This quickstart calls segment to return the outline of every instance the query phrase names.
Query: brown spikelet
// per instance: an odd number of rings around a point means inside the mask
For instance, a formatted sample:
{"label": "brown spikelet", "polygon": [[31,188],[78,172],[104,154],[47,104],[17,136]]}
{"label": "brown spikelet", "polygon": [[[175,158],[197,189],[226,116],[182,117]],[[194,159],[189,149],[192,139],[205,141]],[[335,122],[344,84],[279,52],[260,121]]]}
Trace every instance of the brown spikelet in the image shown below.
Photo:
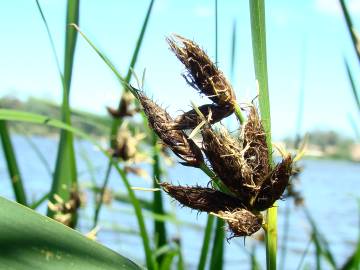
{"label": "brown spikelet", "polygon": [[263,219],[261,214],[255,214],[245,209],[240,209],[240,208],[233,211],[221,211],[217,213],[217,216],[226,220],[229,226],[229,228],[233,234],[231,238],[245,236],[249,236],[261,229],[262,225],[262,221]]}
{"label": "brown spikelet", "polygon": [[232,137],[225,129],[220,132],[215,132],[211,127],[207,126],[202,129],[203,145],[203,149],[214,171],[224,184],[235,194],[243,198],[244,197],[243,188],[243,177],[241,173],[242,164],[242,160],[240,155],[241,149],[239,142]]}
{"label": "brown spikelet", "polygon": [[[233,112],[227,107],[222,107],[215,104],[208,104],[197,107],[211,125],[218,122],[230,115]],[[195,109],[188,111],[179,116],[175,118],[174,123],[173,129],[193,129],[200,124],[202,120],[200,116],[196,113]]]}
{"label": "brown spikelet", "polygon": [[140,102],[148,119],[150,126],[163,142],[180,158],[185,161],[184,165],[199,167],[203,162],[203,157],[200,148],[192,140],[187,138],[186,134],[180,130],[174,130],[170,127],[174,124],[174,121],[168,113],[154,102],[150,99],[145,96],[143,92],[138,92],[137,94]]}
{"label": "brown spikelet", "polygon": [[121,96],[120,105],[118,109],[115,109],[110,107],[106,107],[109,114],[114,118],[122,118],[128,116],[132,116],[137,111],[134,109],[130,109],[130,106],[133,100],[134,100],[134,96],[129,92],[126,92]]}
{"label": "brown spikelet", "polygon": [[231,211],[237,208],[244,207],[243,203],[240,199],[226,194],[217,190],[211,189],[212,188],[194,187],[176,186],[168,183],[161,183],[162,188],[172,197],[183,205],[199,211],[210,212],[227,211]]}
{"label": "brown spikelet", "polygon": [[235,94],[230,84],[223,74],[210,59],[204,51],[196,44],[192,41],[175,34],[172,38],[167,38],[167,41],[171,49],[177,57],[185,66],[188,73],[185,78],[190,85],[205,95],[215,103],[221,106],[228,106],[233,110],[235,103]]}
{"label": "brown spikelet", "polygon": [[244,126],[242,131],[241,138],[243,144],[242,157],[243,159],[242,174],[245,180],[244,180],[248,188],[251,189],[257,190],[264,180],[264,178],[268,176],[271,171],[271,166],[269,160],[269,154],[267,145],[266,140],[266,135],[257,111],[255,107],[251,106],[247,121]]}
{"label": "brown spikelet", "polygon": [[269,175],[261,186],[261,188],[259,191],[253,204],[254,209],[259,210],[257,211],[262,211],[272,206],[276,200],[277,200],[281,197],[289,183],[289,181],[292,171],[292,160],[291,155],[287,155],[274,169],[270,175]]}

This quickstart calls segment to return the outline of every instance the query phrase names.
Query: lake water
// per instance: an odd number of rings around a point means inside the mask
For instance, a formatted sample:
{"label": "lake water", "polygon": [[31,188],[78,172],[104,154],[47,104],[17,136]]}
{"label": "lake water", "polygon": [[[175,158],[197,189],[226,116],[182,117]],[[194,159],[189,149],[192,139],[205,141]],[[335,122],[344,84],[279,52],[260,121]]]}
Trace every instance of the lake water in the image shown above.
{"label": "lake water", "polygon": [[[300,163],[304,168],[298,188],[304,196],[306,205],[317,223],[319,229],[327,238],[338,265],[341,265],[354,250],[359,230],[359,211],[357,201],[359,197],[360,183],[360,164],[342,161],[318,160],[304,160]],[[137,224],[131,207],[123,203],[114,202],[110,205],[104,207],[100,217],[100,223],[101,229],[98,235],[98,241],[120,253],[141,264],[143,260],[143,251],[140,238],[136,235],[137,231]],[[184,257],[189,269],[196,269],[202,242],[204,225],[206,221],[206,214],[198,215],[196,211],[180,207],[164,194],[167,211],[174,213],[181,224],[167,223],[167,228],[170,238],[180,238]],[[305,217],[303,210],[294,206],[291,200],[279,202],[278,230],[279,238],[279,250],[282,246],[284,211],[288,202],[290,209],[290,224],[288,248],[285,269],[296,269],[310,238],[311,228]],[[36,154],[25,139],[20,136],[14,136],[13,141],[28,195],[32,199],[39,198],[49,190],[51,182],[50,176]],[[264,267],[265,257],[264,245],[255,239],[249,236],[244,242],[243,238],[233,239],[225,243],[225,269],[250,269],[250,260],[249,253],[255,245],[259,263]],[[87,142],[77,142],[76,145],[79,179],[82,187],[86,187],[91,181],[91,175],[83,156],[89,157],[94,167],[96,183],[100,184],[103,180],[107,163],[107,158]],[[185,185],[207,185],[208,179],[201,171],[178,165],[170,168],[162,180]],[[33,137],[33,141],[39,148],[53,168],[57,150],[57,139]],[[88,199],[87,207],[81,210],[79,228],[83,232],[88,232],[91,228],[93,212],[92,193],[85,189]],[[0,155],[0,195],[12,199],[13,195],[3,155]],[[124,186],[115,172],[111,175],[110,187],[116,191],[125,192]],[[131,185],[139,187],[151,187],[151,179],[145,180],[135,176],[130,176]],[[304,262],[311,270],[314,266],[314,247],[311,246]],[[147,222],[147,228],[151,236],[153,220],[144,210]],[[152,193],[137,191],[138,196],[151,199]],[[47,205],[43,205],[38,211],[44,213]],[[324,261],[323,268],[328,269],[328,265]]]}

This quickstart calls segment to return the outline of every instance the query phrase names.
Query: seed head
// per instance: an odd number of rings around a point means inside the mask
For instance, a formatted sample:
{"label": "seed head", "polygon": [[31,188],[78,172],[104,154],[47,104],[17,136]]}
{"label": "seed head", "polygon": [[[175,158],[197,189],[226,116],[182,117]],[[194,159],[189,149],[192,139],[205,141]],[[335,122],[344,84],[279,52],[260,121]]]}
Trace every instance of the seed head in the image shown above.
{"label": "seed head", "polygon": [[288,186],[290,177],[292,173],[292,158],[289,153],[282,161],[282,162],[277,165],[261,186],[261,188],[259,191],[253,204],[254,209],[259,210],[257,211],[262,211],[272,206],[276,200],[280,199],[286,188]]}
{"label": "seed head", "polygon": [[180,130],[175,130],[171,128],[174,124],[174,121],[168,113],[162,108],[150,99],[146,97],[144,93],[138,91],[137,95],[147,117],[150,126],[163,142],[165,144],[180,158],[184,161],[184,165],[192,166],[196,167],[200,166],[203,162],[203,157],[200,148],[195,144],[193,140],[187,138],[186,134]]}
{"label": "seed head", "polygon": [[233,234],[231,238],[245,236],[249,236],[261,229],[262,223],[263,218],[261,214],[255,214],[245,209],[238,208],[232,211],[221,211],[216,215],[226,220],[229,226],[229,228]]}
{"label": "seed head", "polygon": [[137,112],[136,109],[132,109],[131,106],[132,103],[134,99],[134,96],[130,93],[132,92],[124,92],[122,96],[120,101],[120,105],[118,109],[110,108],[112,107],[107,107],[107,110],[110,115],[114,118],[122,118],[127,116],[131,116],[135,114]]}
{"label": "seed head", "polygon": [[199,187],[195,187],[175,186],[165,182],[160,184],[164,190],[166,192],[175,199],[183,205],[193,209],[205,212],[232,211],[237,208],[243,207],[243,203],[240,199],[226,194],[215,189]]}
{"label": "seed head", "polygon": [[242,198],[244,196],[243,191],[243,177],[241,173],[242,163],[243,162],[240,155],[241,151],[241,146],[237,140],[235,139],[224,129],[219,132],[214,131],[210,126],[206,126],[202,129],[203,145],[203,149],[214,171],[221,180],[229,189],[231,191]]}
{"label": "seed head", "polygon": [[[218,122],[230,115],[233,112],[227,107],[222,107],[215,104],[208,104],[197,107],[207,120],[208,120],[209,124],[213,124]],[[200,124],[202,120],[194,109],[189,111],[188,111],[177,117],[174,121],[175,123],[173,127],[175,129],[193,129]]]}
{"label": "seed head", "polygon": [[234,110],[235,100],[235,94],[232,87],[223,74],[210,59],[204,51],[196,44],[192,41],[175,34],[172,38],[167,38],[167,41],[171,49],[177,57],[186,67],[188,74],[183,76],[189,84],[194,88],[208,97],[215,103],[221,106],[229,106],[230,109]]}
{"label": "seed head", "polygon": [[259,186],[263,183],[265,177],[267,177],[271,171],[271,165],[269,161],[269,154],[267,145],[266,140],[266,135],[257,111],[255,107],[251,106],[247,121],[244,126],[242,130],[241,138],[243,146],[242,154],[243,164],[242,169],[242,174],[245,180],[246,186],[251,189],[257,190]]}

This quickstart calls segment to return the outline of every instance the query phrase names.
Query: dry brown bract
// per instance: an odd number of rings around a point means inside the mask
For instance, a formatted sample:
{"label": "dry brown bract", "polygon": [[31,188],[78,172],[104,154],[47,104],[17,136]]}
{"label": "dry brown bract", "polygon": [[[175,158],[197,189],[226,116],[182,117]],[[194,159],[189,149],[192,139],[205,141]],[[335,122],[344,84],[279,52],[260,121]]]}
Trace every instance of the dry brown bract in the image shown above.
{"label": "dry brown bract", "polygon": [[227,187],[232,192],[244,202],[248,209],[252,209],[256,211],[261,211],[271,207],[274,202],[280,198],[289,182],[289,178],[292,172],[292,159],[290,155],[286,155],[281,163],[273,169],[269,161],[269,152],[267,147],[265,133],[256,109],[253,105],[250,108],[248,119],[241,132],[240,138],[234,138],[226,131],[216,132],[210,126],[205,126],[202,131],[203,141],[203,149],[214,171],[221,180]]}
{"label": "dry brown bract", "polygon": [[281,163],[277,164],[274,168],[270,162],[265,132],[255,106],[249,106],[248,120],[242,128],[239,136],[233,137],[226,130],[216,131],[211,125],[230,115],[234,110],[236,103],[234,91],[225,77],[200,47],[190,40],[176,35],[171,39],[167,39],[172,50],[180,61],[185,65],[187,72],[185,78],[189,84],[211,99],[215,103],[201,106],[196,110],[192,110],[185,113],[173,120],[167,112],[140,92],[136,94],[143,107],[151,128],[170,149],[188,165],[196,167],[201,167],[205,166],[201,150],[184,132],[185,129],[201,129],[202,140],[202,149],[213,170],[222,183],[224,192],[212,188],[177,186],[167,183],[160,184],[167,193],[183,205],[199,211],[211,213],[226,220],[234,237],[251,235],[261,228],[263,219],[260,212],[272,206],[275,201],[280,198],[289,182],[289,178],[292,173],[293,158],[289,155],[285,155]]}
{"label": "dry brown bract", "polygon": [[200,149],[192,140],[187,138],[186,134],[180,130],[173,130],[172,127],[174,125],[174,121],[168,113],[154,102],[150,99],[145,96],[145,94],[139,91],[138,96],[140,102],[148,119],[150,126],[154,131],[167,146],[180,158],[186,162],[182,164],[191,166],[198,167],[204,162],[202,154]]}
{"label": "dry brown bract", "polygon": [[185,66],[188,73],[184,77],[190,85],[205,95],[218,105],[228,107],[229,110],[234,110],[235,101],[235,94],[231,85],[220,70],[214,64],[203,50],[196,44],[190,40],[182,37],[178,35],[174,35],[173,38],[168,38],[167,41],[171,49],[177,57]]}
{"label": "dry brown bract", "polygon": [[[199,111],[200,111],[210,124],[214,124],[231,115],[232,111],[226,108],[219,106],[215,104],[208,104],[197,107]],[[174,122],[173,129],[180,129],[182,130],[193,129],[201,123],[203,119],[198,115],[194,109],[189,111],[188,111],[179,116],[175,118]]]}
{"label": "dry brown bract", "polygon": [[241,130],[240,138],[232,137],[226,130],[216,131],[208,124],[203,127],[201,132],[203,139],[203,150],[214,171],[225,186],[229,189],[232,194],[226,194],[220,191],[208,188],[176,186],[166,183],[161,184],[165,191],[172,197],[184,205],[193,209],[206,212],[212,212],[217,216],[226,220],[234,237],[251,235],[261,228],[262,217],[259,212],[271,207],[276,200],[280,198],[288,184],[292,171],[292,157],[288,154],[284,156],[282,161],[272,169],[268,155],[269,153],[263,128],[255,106],[250,106],[248,120]]}

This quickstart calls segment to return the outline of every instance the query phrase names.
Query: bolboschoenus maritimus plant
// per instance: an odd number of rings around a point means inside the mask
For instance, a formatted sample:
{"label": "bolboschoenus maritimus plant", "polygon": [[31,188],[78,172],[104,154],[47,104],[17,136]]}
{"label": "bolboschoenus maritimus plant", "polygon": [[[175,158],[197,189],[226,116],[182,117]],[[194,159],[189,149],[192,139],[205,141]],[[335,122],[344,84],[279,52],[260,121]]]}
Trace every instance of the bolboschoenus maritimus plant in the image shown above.
{"label": "bolboschoenus maritimus plant", "polygon": [[[179,186],[164,182],[160,184],[166,193],[183,205],[202,212],[210,213],[225,220],[232,234],[231,237],[250,236],[261,228],[263,223],[263,217],[261,212],[271,207],[282,195],[289,182],[293,166],[293,159],[290,154],[284,153],[282,161],[273,167],[269,158],[269,150],[267,145],[265,132],[259,115],[256,106],[252,104],[247,107],[247,121],[241,125],[239,135],[233,136],[224,128],[219,129],[214,127],[215,123],[227,117],[236,111],[237,105],[233,88],[223,74],[200,47],[192,41],[177,35],[167,39],[171,49],[180,61],[184,64],[187,71],[184,77],[191,86],[210,99],[213,103],[200,106],[177,117],[173,118],[162,108],[146,96],[143,91],[132,88],[133,92],[140,102],[147,117],[150,126],[162,141],[166,145],[182,160],[182,165],[196,167],[209,172],[211,167],[216,176],[212,178],[212,188]],[[202,143],[198,144],[185,132],[190,130],[200,131]],[[241,123],[242,119],[238,117]]]}

